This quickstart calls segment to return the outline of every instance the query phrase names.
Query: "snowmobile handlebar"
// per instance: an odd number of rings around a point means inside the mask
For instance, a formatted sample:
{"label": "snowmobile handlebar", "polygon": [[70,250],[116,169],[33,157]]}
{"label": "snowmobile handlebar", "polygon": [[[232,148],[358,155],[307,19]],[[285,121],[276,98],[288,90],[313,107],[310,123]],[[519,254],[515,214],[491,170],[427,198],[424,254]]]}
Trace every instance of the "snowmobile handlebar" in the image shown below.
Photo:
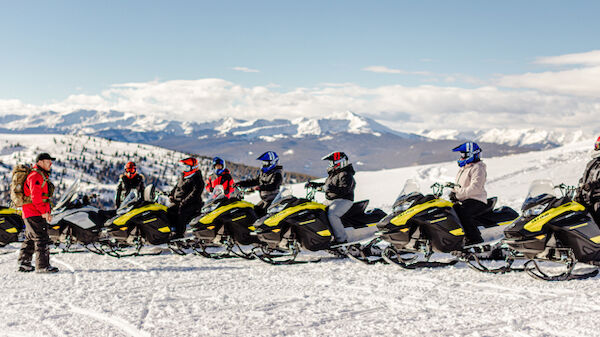
{"label": "snowmobile handlebar", "polygon": [[451,182],[447,182],[443,184],[437,182],[433,184],[429,187],[432,189],[433,195],[437,197],[437,198],[441,197],[443,193],[446,188],[450,188],[452,189],[456,187],[462,187],[458,184],[456,184]]}
{"label": "snowmobile handlebar", "polygon": [[568,185],[562,183],[553,187],[556,189],[559,189],[561,192],[562,197],[569,196],[567,197],[573,198],[577,190],[577,188],[576,186]]}

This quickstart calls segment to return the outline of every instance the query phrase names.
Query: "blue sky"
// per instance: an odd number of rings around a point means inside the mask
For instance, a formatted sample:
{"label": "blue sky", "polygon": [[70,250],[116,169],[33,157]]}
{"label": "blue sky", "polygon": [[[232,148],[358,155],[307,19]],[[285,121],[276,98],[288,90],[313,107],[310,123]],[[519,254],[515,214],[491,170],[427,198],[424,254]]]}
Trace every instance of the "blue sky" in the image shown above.
{"label": "blue sky", "polygon": [[[272,93],[289,93],[301,88],[312,88],[332,83],[357,86],[363,89],[399,86],[413,88],[428,86],[474,89],[489,85],[502,76],[560,70],[568,65],[535,62],[540,58],[590,52],[599,49],[598,42],[600,2],[590,1],[315,1],[61,1],[1,1],[0,17],[0,100],[10,101],[13,106],[44,106],[63,101],[74,95],[98,96],[116,84],[157,82],[162,83],[179,80],[220,79],[247,89],[267,87]],[[257,72],[234,71],[234,67],[248,68]],[[391,111],[380,111],[371,113],[380,117]],[[525,87],[512,83],[512,90]],[[8,113],[11,109],[3,108],[0,113]]]}

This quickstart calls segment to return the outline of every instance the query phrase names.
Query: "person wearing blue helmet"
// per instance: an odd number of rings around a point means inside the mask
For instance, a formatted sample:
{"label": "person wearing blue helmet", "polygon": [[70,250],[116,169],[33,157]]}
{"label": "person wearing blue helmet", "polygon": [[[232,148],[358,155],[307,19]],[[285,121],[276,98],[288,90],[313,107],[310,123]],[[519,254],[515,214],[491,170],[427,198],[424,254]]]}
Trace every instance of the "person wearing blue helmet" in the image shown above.
{"label": "person wearing blue helmet", "polygon": [[226,162],[218,156],[213,158],[212,166],[214,174],[209,177],[206,181],[206,190],[209,192],[213,192],[216,187],[220,185],[222,186],[225,195],[228,199],[234,191],[235,184],[230,172],[226,167]]}
{"label": "person wearing blue helmet", "polygon": [[476,244],[483,242],[481,235],[477,226],[473,221],[473,217],[486,209],[487,205],[487,193],[485,189],[485,184],[487,176],[486,165],[481,161],[480,154],[482,150],[477,143],[469,141],[462,144],[453,149],[454,152],[460,152],[461,156],[458,161],[459,170],[456,179],[456,183],[453,189],[450,197],[455,204],[454,207],[461,221],[466,238],[465,246]]}
{"label": "person wearing blue helmet", "polygon": [[278,165],[279,161],[278,155],[272,151],[267,151],[256,159],[264,162],[257,176],[251,179],[244,180],[237,183],[237,186],[244,187],[253,187],[253,189],[260,192],[261,201],[255,206],[255,210],[258,216],[263,216],[273,200],[277,196],[280,187],[283,182],[282,166]]}

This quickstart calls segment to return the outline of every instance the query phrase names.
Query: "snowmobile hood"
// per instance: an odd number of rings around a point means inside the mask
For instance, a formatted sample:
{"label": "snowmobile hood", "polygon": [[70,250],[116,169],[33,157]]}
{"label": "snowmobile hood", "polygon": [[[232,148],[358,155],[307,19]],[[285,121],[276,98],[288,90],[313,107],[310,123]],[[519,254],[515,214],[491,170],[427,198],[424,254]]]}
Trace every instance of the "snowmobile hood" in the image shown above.
{"label": "snowmobile hood", "polygon": [[222,214],[230,210],[237,208],[252,208],[255,206],[249,202],[243,201],[235,201],[231,203],[218,207],[212,211],[202,216],[199,220],[200,223],[205,224],[211,224],[218,217]]}

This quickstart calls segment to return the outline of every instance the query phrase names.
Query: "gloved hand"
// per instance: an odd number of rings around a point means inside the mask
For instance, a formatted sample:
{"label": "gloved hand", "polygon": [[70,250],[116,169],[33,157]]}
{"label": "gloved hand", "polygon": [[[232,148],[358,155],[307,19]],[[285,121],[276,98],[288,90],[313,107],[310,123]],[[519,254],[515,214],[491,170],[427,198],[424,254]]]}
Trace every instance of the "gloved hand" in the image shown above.
{"label": "gloved hand", "polygon": [[455,192],[451,192],[449,195],[450,201],[453,201],[451,202],[455,203],[459,201],[456,196],[456,193]]}
{"label": "gloved hand", "polygon": [[316,187],[316,184],[314,182],[310,181],[308,181],[304,186],[304,188],[307,188]]}

